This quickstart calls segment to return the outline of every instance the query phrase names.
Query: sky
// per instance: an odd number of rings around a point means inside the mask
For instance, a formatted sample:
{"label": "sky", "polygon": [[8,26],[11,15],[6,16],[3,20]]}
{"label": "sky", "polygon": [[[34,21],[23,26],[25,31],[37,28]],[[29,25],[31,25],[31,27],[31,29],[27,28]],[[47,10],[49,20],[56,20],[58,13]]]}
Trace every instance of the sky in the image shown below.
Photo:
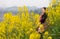
{"label": "sky", "polygon": [[18,6],[22,6],[27,5],[25,6],[30,6],[43,7],[47,7],[49,5],[50,1],[51,0],[0,0],[0,7],[7,7]]}

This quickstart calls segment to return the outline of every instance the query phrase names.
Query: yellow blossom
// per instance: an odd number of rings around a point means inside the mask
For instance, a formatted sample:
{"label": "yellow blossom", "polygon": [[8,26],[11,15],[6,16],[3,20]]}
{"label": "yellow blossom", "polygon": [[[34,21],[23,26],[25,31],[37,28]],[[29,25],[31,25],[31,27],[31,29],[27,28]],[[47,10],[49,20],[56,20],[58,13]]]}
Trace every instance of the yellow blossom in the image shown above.
{"label": "yellow blossom", "polygon": [[48,39],[52,39],[51,35],[50,37],[49,35]]}

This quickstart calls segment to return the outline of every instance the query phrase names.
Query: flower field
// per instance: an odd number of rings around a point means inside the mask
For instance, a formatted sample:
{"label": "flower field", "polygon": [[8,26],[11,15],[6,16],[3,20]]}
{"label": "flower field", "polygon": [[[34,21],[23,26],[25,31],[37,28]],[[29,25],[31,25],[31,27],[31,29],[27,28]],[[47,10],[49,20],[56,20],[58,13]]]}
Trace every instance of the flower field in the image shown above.
{"label": "flower field", "polygon": [[[25,6],[21,7],[18,7],[18,13],[15,15],[14,15],[10,12],[5,13],[3,17],[3,21],[0,22],[0,39],[40,39],[41,38],[41,34],[39,34],[36,30],[36,29],[39,25],[40,27],[41,28],[45,27],[39,22],[40,16],[39,14],[33,12],[29,13],[28,8]],[[60,2],[55,3],[57,2],[54,0],[54,3],[52,0],[52,4],[51,2],[46,11],[48,15],[48,17],[46,21],[47,27],[48,27],[43,34],[43,39],[60,39]],[[41,29],[41,32],[42,32],[43,29]]]}

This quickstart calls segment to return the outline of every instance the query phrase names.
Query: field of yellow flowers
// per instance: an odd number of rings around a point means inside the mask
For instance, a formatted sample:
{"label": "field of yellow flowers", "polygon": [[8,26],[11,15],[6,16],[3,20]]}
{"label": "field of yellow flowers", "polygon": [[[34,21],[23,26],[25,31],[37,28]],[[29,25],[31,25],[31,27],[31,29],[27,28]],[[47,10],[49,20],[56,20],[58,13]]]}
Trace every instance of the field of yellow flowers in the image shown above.
{"label": "field of yellow flowers", "polygon": [[[43,27],[42,24],[41,25],[39,21],[40,17],[39,19],[40,15],[38,14],[33,12],[29,13],[28,10],[29,9],[25,6],[23,7],[18,7],[18,13],[15,15],[14,15],[10,12],[6,12],[8,13],[4,14],[3,19],[4,20],[0,22],[0,39],[40,39],[41,37],[41,36],[36,30],[36,29],[39,25],[41,29]],[[48,29],[47,27],[47,29],[43,34],[43,39],[60,39],[60,2],[55,3],[57,2],[55,1],[53,2],[52,0],[52,2],[48,7],[46,11],[48,15],[48,17],[46,21]]]}
{"label": "field of yellow flowers", "polygon": [[[39,17],[41,16],[39,14],[35,14],[34,12],[29,13],[27,7],[25,6],[24,7],[18,7],[18,13],[16,15],[14,15],[11,12],[8,12],[8,13],[4,14],[3,21],[2,22],[0,22],[0,39],[40,39],[41,35],[36,31],[36,29],[38,27],[38,25],[42,25],[42,24],[40,24],[40,22],[39,22]],[[48,31],[46,31],[43,36],[44,36],[44,39],[45,39],[45,36],[46,38],[48,37],[49,39],[51,38],[52,39],[52,37],[51,36],[49,36]],[[42,27],[42,26],[41,26]],[[47,36],[47,37],[46,36]]]}

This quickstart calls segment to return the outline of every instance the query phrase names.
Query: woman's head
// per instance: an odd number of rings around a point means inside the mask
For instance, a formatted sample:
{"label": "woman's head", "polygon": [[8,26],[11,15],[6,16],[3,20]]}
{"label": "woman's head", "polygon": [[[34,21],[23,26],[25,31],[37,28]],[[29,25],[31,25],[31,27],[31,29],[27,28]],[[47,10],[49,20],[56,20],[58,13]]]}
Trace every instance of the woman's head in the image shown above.
{"label": "woman's head", "polygon": [[43,7],[42,9],[42,13],[45,13],[46,11],[46,7]]}

